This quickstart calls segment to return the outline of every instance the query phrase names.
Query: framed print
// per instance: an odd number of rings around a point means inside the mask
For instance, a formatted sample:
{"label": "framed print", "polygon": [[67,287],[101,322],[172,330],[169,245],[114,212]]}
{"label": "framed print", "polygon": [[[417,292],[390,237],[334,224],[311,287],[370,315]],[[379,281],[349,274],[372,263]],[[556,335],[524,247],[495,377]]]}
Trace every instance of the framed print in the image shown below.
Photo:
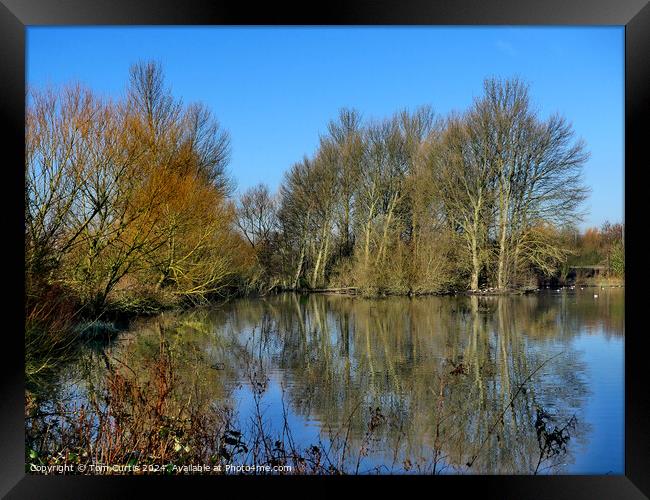
{"label": "framed print", "polygon": [[648,115],[648,54],[650,7],[642,1],[576,2],[334,3],[312,9],[222,3],[31,1],[1,0],[2,116],[7,126],[4,164],[9,284],[4,308],[12,326],[6,330],[1,437],[4,462],[0,492],[10,498],[140,495],[154,487],[185,494],[189,485],[288,488],[343,487],[358,481],[370,489],[390,483],[431,482],[455,495],[473,492],[497,498],[646,498],[650,492],[647,375],[642,357],[641,176],[648,158],[642,126]]}

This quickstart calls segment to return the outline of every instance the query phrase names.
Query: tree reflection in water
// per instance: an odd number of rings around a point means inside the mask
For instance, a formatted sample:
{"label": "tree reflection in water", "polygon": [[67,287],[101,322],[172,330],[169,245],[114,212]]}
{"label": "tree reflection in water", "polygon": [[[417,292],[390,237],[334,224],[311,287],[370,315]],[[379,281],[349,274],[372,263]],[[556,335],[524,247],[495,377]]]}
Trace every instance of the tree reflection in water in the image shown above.
{"label": "tree reflection in water", "polygon": [[[582,414],[591,391],[582,354],[571,346],[573,336],[599,329],[610,335],[623,335],[622,294],[602,301],[587,301],[584,296],[553,297],[546,294],[510,297],[443,297],[367,299],[327,295],[303,295],[287,294],[259,299],[238,300],[218,309],[202,310],[150,320],[133,328],[106,352],[138,372],[156,352],[156,342],[162,324],[184,393],[215,407],[229,406],[239,411],[238,429],[246,436],[253,426],[265,426],[283,436],[292,435],[305,450],[316,444],[318,453],[329,451],[349,471],[516,474],[561,473],[588,441],[591,427]],[[80,386],[91,389],[101,376],[102,366],[95,354]],[[317,443],[299,429],[315,423],[320,432]],[[256,420],[250,416],[249,407],[262,408]],[[287,420],[297,428],[286,429]]]}

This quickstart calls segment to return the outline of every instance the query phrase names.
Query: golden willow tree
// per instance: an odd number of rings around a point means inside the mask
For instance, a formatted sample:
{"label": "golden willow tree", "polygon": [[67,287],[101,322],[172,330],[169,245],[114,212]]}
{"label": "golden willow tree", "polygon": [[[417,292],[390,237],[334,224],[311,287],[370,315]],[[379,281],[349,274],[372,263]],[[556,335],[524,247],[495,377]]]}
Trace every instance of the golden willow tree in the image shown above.
{"label": "golden willow tree", "polygon": [[[337,120],[330,122],[315,154],[290,168],[280,188],[276,206],[259,206],[263,214],[255,217],[276,219],[267,241],[272,243],[271,253],[282,256],[282,266],[267,270],[274,284],[287,288],[354,287],[370,293],[424,293],[464,289],[477,290],[482,284],[503,290],[529,284],[535,277],[552,275],[566,259],[569,252],[562,230],[580,219],[580,208],[588,193],[582,181],[582,169],[588,157],[583,142],[575,139],[571,125],[557,114],[541,120],[530,101],[528,86],[519,80],[487,79],[482,94],[466,112],[438,118],[429,107],[400,111],[389,118],[364,124],[358,111],[343,109]],[[240,204],[240,226],[250,224],[245,206],[254,191],[245,194]]]}
{"label": "golden willow tree", "polygon": [[26,281],[29,306],[43,301],[43,291],[56,289],[89,312],[100,313],[112,299],[148,293],[172,300],[201,300],[232,284],[248,255],[242,239],[234,229],[235,209],[230,199],[231,183],[226,171],[230,148],[228,135],[202,104],[184,105],[172,96],[165,84],[161,67],[155,63],[140,63],[132,66],[125,96],[117,101],[104,99],[77,84],[58,89],[32,89],[29,93],[26,126]]}

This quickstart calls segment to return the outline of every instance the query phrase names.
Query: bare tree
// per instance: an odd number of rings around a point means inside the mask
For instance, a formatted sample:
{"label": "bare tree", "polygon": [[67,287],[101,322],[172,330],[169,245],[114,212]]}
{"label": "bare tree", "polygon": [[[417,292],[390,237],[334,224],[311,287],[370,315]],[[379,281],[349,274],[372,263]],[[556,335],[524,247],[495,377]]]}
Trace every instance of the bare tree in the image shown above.
{"label": "bare tree", "polygon": [[481,146],[480,138],[471,132],[468,116],[461,117],[453,116],[448,121],[445,132],[439,145],[433,145],[428,152],[428,161],[431,167],[435,185],[435,195],[441,200],[447,217],[453,228],[460,230],[465,241],[470,258],[471,268],[469,288],[476,291],[479,286],[479,278],[484,263],[486,242],[494,196],[494,173],[485,157],[485,149]]}
{"label": "bare tree", "polygon": [[250,188],[241,195],[237,208],[237,223],[243,234],[252,247],[254,248],[269,241],[271,236],[272,231],[276,228],[277,223],[276,218],[276,201],[270,192],[267,186],[263,184],[259,184]]}
{"label": "bare tree", "polygon": [[336,170],[338,179],[340,202],[338,207],[337,222],[339,233],[342,239],[341,246],[343,255],[349,255],[353,248],[354,242],[353,222],[354,218],[355,203],[362,163],[365,152],[365,147],[360,113],[356,110],[342,109],[337,121],[331,121],[328,125],[328,136],[321,139],[321,150],[329,150],[328,154]]}
{"label": "bare tree", "polygon": [[279,193],[280,204],[278,212],[278,218],[283,238],[283,245],[285,249],[285,265],[294,271],[288,281],[290,288],[297,288],[302,274],[309,243],[311,222],[315,210],[314,203],[314,198],[311,194],[310,175],[309,177],[312,162],[305,157],[302,162],[294,164],[285,177]]}
{"label": "bare tree", "polygon": [[[529,231],[541,224],[553,224],[557,226],[575,222],[580,216],[579,209],[588,192],[582,183],[581,170],[588,157],[582,141],[574,141],[572,129],[563,118],[553,114],[547,121],[540,121],[530,104],[527,85],[517,79],[504,80],[487,79],[484,86],[485,95],[476,101],[469,115],[470,129],[486,153],[485,160],[493,171],[496,179],[496,206],[497,210],[496,233],[498,249],[496,286],[500,289],[507,288],[511,283],[513,272],[520,264],[522,258],[520,241],[528,236],[527,255],[531,258],[531,252],[541,252],[550,257],[548,245],[532,245]],[[558,259],[562,259],[562,253],[553,252]]]}

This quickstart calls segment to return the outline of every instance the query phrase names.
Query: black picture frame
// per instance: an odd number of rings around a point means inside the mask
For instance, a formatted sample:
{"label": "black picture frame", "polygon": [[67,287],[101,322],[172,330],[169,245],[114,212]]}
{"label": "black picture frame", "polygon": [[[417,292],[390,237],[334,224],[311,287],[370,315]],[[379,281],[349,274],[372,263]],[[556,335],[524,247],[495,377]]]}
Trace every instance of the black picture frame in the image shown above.
{"label": "black picture frame", "polygon": [[[201,483],[220,496],[225,485],[248,489],[253,483],[251,477],[136,477],[40,476],[25,474],[24,455],[24,307],[24,219],[25,27],[36,25],[180,25],[331,25],[395,24],[422,25],[625,25],[625,141],[626,287],[631,289],[626,296],[625,381],[625,474],[621,476],[457,476],[424,478],[435,482],[429,490],[439,496],[442,488],[462,497],[470,490],[484,498],[647,498],[650,494],[650,443],[648,428],[650,420],[650,393],[644,356],[641,305],[644,277],[640,255],[643,215],[641,174],[650,163],[644,124],[648,122],[650,107],[650,5],[644,0],[554,0],[446,1],[409,0],[400,2],[376,1],[333,1],[301,6],[268,2],[258,6],[235,1],[115,0],[0,0],[0,118],[6,126],[1,157],[3,186],[4,270],[10,270],[10,282],[4,287],[4,313],[14,321],[4,328],[0,408],[0,445],[2,449],[0,464],[0,494],[9,498],[111,498],[149,493],[154,485],[172,494],[187,494],[189,485]],[[304,495],[324,486],[343,486],[340,478],[274,478],[259,478],[268,493],[271,486],[280,495],[293,490]],[[358,478],[366,488],[384,487],[387,478]],[[423,478],[400,476],[389,478],[403,487]],[[300,488],[290,487],[297,479]]]}

